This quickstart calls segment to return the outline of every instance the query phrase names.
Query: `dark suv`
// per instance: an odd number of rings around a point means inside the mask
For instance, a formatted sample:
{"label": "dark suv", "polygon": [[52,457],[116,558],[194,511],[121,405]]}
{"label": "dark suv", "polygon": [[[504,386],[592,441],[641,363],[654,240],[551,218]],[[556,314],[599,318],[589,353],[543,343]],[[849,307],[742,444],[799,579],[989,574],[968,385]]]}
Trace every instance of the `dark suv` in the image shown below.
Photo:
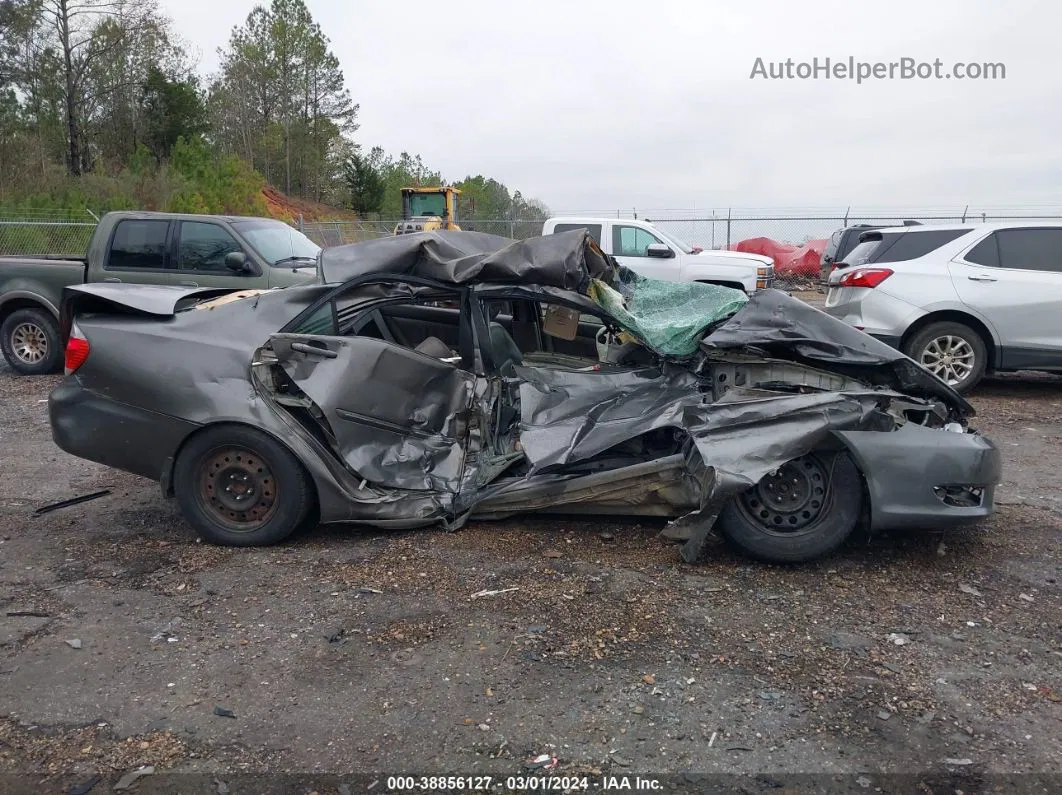
{"label": "dark suv", "polygon": [[[841,261],[858,245],[860,235],[867,231],[878,229],[890,228],[896,225],[884,225],[856,224],[836,230],[829,239],[821,257],[820,268],[820,283],[823,288],[827,286],[830,273],[836,263]],[[920,222],[907,220],[902,222],[902,226],[914,226],[921,225]]]}

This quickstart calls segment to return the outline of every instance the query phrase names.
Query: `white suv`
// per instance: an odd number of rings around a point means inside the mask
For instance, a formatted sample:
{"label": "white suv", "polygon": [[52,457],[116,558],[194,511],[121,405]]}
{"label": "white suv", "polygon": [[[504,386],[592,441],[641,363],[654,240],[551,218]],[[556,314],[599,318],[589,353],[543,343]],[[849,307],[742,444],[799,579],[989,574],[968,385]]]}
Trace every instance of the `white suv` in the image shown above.
{"label": "white suv", "polygon": [[1025,370],[1062,371],[1062,222],[1012,223],[941,225],[880,229],[864,232],[859,243],[830,274],[826,312],[898,348],[962,393],[971,390],[986,372]]}

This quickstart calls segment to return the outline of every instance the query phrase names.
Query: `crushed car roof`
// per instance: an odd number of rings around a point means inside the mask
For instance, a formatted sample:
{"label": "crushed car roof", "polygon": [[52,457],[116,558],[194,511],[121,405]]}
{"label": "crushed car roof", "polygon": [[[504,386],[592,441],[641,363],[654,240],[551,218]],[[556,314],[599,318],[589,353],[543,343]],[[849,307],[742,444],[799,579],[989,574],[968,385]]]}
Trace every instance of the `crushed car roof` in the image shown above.
{"label": "crushed car roof", "polygon": [[609,278],[615,267],[584,229],[520,241],[478,232],[445,230],[389,237],[325,249],[319,254],[319,275],[324,283],[341,283],[360,276],[378,273],[411,275],[451,284],[492,283],[532,284],[585,292],[591,278]]}

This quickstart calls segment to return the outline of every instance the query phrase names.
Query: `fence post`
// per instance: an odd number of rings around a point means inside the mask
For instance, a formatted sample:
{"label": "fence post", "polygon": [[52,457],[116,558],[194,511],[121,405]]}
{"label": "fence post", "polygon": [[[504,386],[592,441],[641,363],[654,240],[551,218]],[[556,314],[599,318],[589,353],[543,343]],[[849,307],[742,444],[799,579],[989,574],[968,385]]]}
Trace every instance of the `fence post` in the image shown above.
{"label": "fence post", "polygon": [[726,235],[726,250],[730,250],[731,246],[731,224],[732,208],[728,208],[727,226],[726,227],[727,230]]}
{"label": "fence post", "polygon": [[843,228],[847,228],[850,211],[850,206],[846,208],[845,214],[843,220]]}
{"label": "fence post", "polygon": [[301,233],[305,234],[304,216],[301,212],[298,217],[298,229]]}
{"label": "fence post", "polygon": [[964,209],[961,220],[961,223],[965,224],[967,213],[969,208],[968,204]]}

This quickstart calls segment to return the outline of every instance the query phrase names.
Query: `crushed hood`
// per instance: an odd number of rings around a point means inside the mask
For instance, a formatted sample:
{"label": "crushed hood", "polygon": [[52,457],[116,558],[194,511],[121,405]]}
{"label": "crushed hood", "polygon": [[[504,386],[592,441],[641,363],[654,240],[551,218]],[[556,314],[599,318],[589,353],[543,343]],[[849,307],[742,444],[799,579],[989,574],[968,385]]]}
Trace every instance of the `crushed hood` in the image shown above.
{"label": "crushed hood", "polygon": [[612,264],[585,230],[574,231],[517,241],[504,237],[469,231],[436,231],[381,238],[359,243],[325,249],[320,253],[318,265],[321,280],[326,283],[341,283],[356,277],[377,273],[412,275],[451,284],[490,283],[529,284],[553,287],[585,293],[591,279],[596,278],[611,281]]}
{"label": "crushed hood", "polygon": [[700,345],[706,352],[754,350],[775,358],[792,360],[877,383],[903,393],[940,399],[968,416],[975,416],[974,408],[951,387],[901,352],[840,320],[778,290],[762,290],[756,292],[745,305],[704,339]]}

